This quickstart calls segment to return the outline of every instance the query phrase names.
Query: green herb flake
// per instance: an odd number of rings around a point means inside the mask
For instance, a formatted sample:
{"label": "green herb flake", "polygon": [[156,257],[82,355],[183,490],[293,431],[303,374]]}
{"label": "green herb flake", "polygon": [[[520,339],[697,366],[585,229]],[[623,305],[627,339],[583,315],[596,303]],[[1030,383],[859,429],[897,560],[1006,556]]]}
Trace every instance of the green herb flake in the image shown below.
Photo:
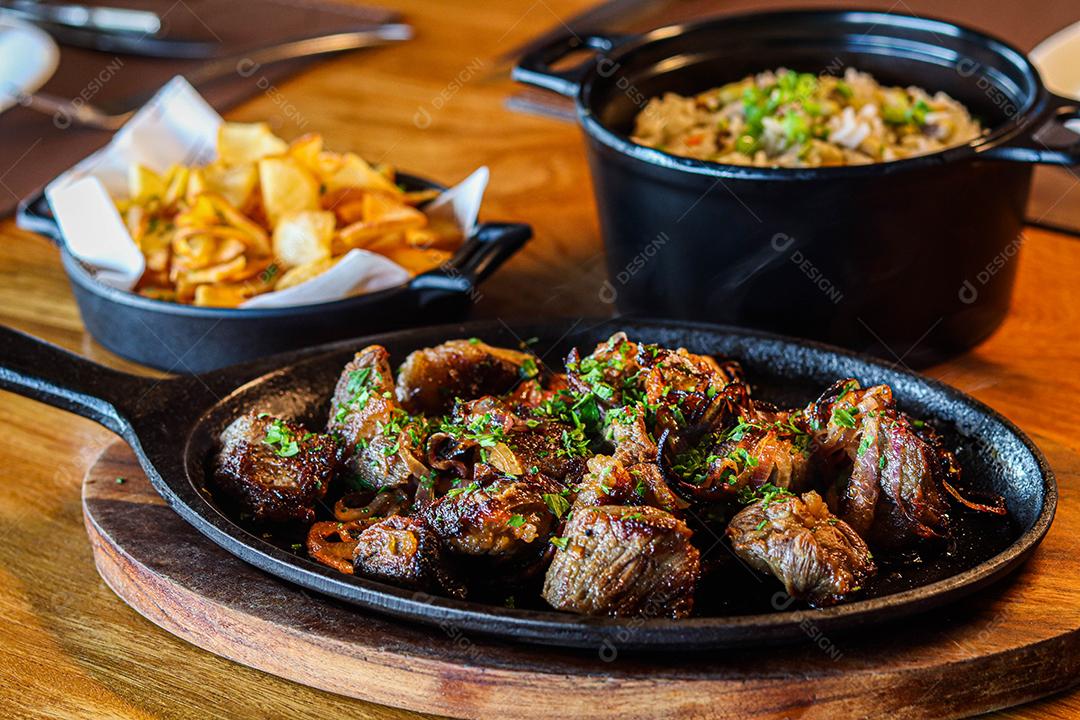
{"label": "green herb flake", "polygon": [[276,455],[283,458],[292,457],[299,453],[299,445],[291,430],[279,419],[274,419],[271,423],[266,432],[263,442],[271,447]]}
{"label": "green herb flake", "polygon": [[537,365],[535,361],[532,357],[526,357],[523,361],[520,367],[520,376],[525,379],[530,379],[536,377],[539,373]]}
{"label": "green herb flake", "polygon": [[857,408],[843,407],[836,406],[833,409],[831,421],[837,425],[847,428],[855,428],[855,417],[859,412]]}

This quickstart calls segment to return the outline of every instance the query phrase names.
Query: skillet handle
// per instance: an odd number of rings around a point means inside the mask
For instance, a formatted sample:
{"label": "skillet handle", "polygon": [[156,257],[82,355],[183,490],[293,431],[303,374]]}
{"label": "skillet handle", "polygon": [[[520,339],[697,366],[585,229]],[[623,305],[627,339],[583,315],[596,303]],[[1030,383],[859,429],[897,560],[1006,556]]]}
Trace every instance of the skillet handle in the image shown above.
{"label": "skillet handle", "polygon": [[0,326],[0,387],[13,392],[86,417],[127,438],[132,430],[129,420],[138,402],[156,381],[116,371],[88,360],[51,344],[4,326]]}
{"label": "skillet handle", "polygon": [[44,188],[34,194],[24,198],[18,203],[15,217],[17,226],[22,229],[37,233],[50,239],[59,246],[63,242],[60,228],[49,207],[46,199]]}
{"label": "skillet handle", "polygon": [[1039,163],[1057,165],[1080,165],[1080,134],[1066,127],[1065,123],[1071,120],[1080,121],[1080,101],[1051,94],[1041,118],[1033,126],[1001,145],[983,152],[983,156],[997,159],[1029,163]]}
{"label": "skillet handle", "polygon": [[417,276],[410,284],[412,288],[420,290],[431,290],[474,295],[476,287],[496,270],[533,236],[530,225],[518,223],[482,223],[476,230],[451,261],[436,269]]}
{"label": "skillet handle", "polygon": [[[600,53],[608,52],[625,40],[626,36],[614,34],[582,33],[558,38],[547,44],[525,54],[517,63],[512,71],[512,78],[519,82],[551,91],[572,98],[576,97],[580,89],[582,80],[594,64],[598,64],[597,58],[591,58],[567,70],[554,70],[552,65],[576,50],[594,50]],[[618,66],[614,66],[609,69],[613,72]],[[598,70],[603,71],[598,65]]]}

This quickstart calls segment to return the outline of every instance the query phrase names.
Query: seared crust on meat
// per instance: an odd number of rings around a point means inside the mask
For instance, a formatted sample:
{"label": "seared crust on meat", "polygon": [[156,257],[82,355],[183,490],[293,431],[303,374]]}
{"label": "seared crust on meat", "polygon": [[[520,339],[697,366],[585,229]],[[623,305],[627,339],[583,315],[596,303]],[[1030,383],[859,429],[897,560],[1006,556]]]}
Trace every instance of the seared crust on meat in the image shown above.
{"label": "seared crust on meat", "polygon": [[575,509],[564,531],[564,536],[545,578],[543,596],[554,608],[592,615],[636,616],[681,618],[689,615],[693,608],[694,592],[700,573],[700,552],[690,543],[691,531],[685,524],[669,513],[655,508],[602,506]]}
{"label": "seared crust on meat", "polygon": [[867,545],[851,527],[831,514],[819,495],[812,491],[800,497],[784,492],[751,503],[733,517],[726,531],[735,553],[748,564],[763,573],[770,573],[782,582],[789,595],[819,606],[835,604],[859,589],[876,568]]}
{"label": "seared crust on meat", "polygon": [[577,488],[574,507],[625,506],[649,506],[676,513],[685,507],[664,481],[657,466],[652,463],[640,463],[627,466],[616,457],[598,455],[588,460],[588,471]]}
{"label": "seared crust on meat", "polygon": [[310,522],[315,519],[314,504],[325,496],[336,467],[336,442],[331,436],[309,433],[302,426],[263,414],[251,412],[236,419],[221,435],[221,447],[216,461],[214,479],[219,488],[257,521],[291,521]]}
{"label": "seared crust on meat", "polygon": [[456,399],[470,400],[486,395],[496,395],[509,392],[522,376],[522,368],[534,361],[529,353],[491,346],[478,340],[457,339],[449,341],[435,347],[415,351],[408,356],[400,369],[396,389],[397,397],[403,407],[413,413],[441,414],[451,409]]}
{"label": "seared crust on meat", "polygon": [[862,389],[854,378],[838,382],[806,411],[816,426],[816,459],[827,468],[826,474],[837,474],[837,467],[850,467],[839,485],[831,489],[827,497],[837,513],[874,547],[881,550],[909,547],[921,540],[948,535],[948,504],[942,484],[942,470],[950,462],[947,452],[917,436],[907,417],[896,409],[891,389],[883,384]]}
{"label": "seared crust on meat", "polygon": [[444,560],[441,544],[438,538],[422,519],[395,515],[370,525],[358,536],[353,556],[354,573],[419,590],[444,592],[453,596],[464,597],[464,589],[449,570]]}
{"label": "seared crust on meat", "polygon": [[544,549],[557,520],[545,499],[544,495],[559,495],[560,486],[542,478],[525,481],[501,474],[489,466],[477,465],[473,482],[463,487],[456,488],[440,498],[424,511],[426,521],[450,551],[465,555],[510,558],[532,551],[537,554]]}

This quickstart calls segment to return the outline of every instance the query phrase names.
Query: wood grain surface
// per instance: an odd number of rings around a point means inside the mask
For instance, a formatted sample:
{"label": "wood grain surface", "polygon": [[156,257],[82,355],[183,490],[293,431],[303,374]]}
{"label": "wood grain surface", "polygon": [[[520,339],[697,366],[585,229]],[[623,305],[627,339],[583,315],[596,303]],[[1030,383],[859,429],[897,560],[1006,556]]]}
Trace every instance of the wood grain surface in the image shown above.
{"label": "wood grain surface", "polygon": [[[847,635],[828,636],[806,619],[807,641],[797,646],[716,653],[647,655],[629,653],[608,641],[591,650],[571,651],[493,641],[446,623],[432,628],[384,619],[307,592],[254,569],[213,544],[169,509],[148,483],[129,448],[119,440],[107,448],[91,468],[82,487],[85,522],[98,571],[116,593],[148,619],[189,642],[214,653],[303,684],[386,705],[464,718],[500,717],[511,720],[750,718],[775,720],[795,716],[806,720],[887,715],[895,719],[966,717],[1029,700],[1080,682],[1080,606],[1067,604],[1080,566],[1073,542],[1080,524],[1080,499],[1068,495],[1061,504],[1061,518],[1032,561],[1000,585],[936,612]],[[1063,482],[1080,480],[1080,457],[1063,447],[1046,445]]]}
{"label": "wood grain surface", "polygon": [[[239,120],[269,119],[285,137],[319,129],[333,148],[352,150],[450,183],[482,164],[491,166],[492,179],[483,214],[488,219],[519,219],[533,223],[537,238],[483,288],[474,316],[516,318],[595,314],[604,310],[597,298],[604,278],[602,254],[581,142],[574,126],[506,111],[502,105],[514,86],[495,70],[495,57],[578,11],[588,0],[517,0],[510,2],[391,0],[417,28],[417,39],[398,47],[359,53],[328,61],[250,101],[229,116]],[[122,603],[97,575],[82,522],[79,485],[90,466],[114,437],[91,422],[0,392],[0,417],[4,428],[0,480],[0,716],[19,718],[403,718],[417,715],[301,686],[217,657],[168,634]],[[973,351],[926,372],[982,399],[1011,418],[1044,445],[1061,479],[1062,510],[1050,537],[1062,559],[1075,557],[1079,541],[1058,532],[1075,512],[1076,473],[1071,459],[1080,453],[1080,423],[1075,406],[1080,395],[1080,240],[1033,229],[1025,234],[1013,311],[1000,331]],[[53,246],[5,221],[0,222],[0,321],[112,366],[143,372],[103,350],[84,332]],[[1080,717],[1080,693],[1074,692],[1001,713],[996,718],[1042,720]],[[1080,598],[1066,583],[1045,599],[1044,616],[1077,616]],[[0,168],[0,192],[5,192],[3,179],[19,168]],[[963,652],[945,640],[937,646],[945,653]],[[596,702],[605,702],[600,682]]]}

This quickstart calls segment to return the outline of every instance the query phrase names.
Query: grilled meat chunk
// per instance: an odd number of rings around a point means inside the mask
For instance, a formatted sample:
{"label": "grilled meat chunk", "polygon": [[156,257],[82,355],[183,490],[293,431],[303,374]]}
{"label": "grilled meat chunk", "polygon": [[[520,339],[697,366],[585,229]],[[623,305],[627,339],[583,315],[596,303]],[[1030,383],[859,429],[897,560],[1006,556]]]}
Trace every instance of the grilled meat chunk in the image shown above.
{"label": "grilled meat chunk", "polygon": [[657,442],[649,431],[645,421],[646,411],[642,403],[627,405],[608,413],[605,418],[605,435],[615,446],[615,458],[627,465],[642,463],[654,463],[658,456]]}
{"label": "grilled meat chunk", "polygon": [[676,514],[687,506],[670,489],[662,477],[659,468],[654,464],[639,463],[627,466],[616,457],[596,455],[587,462],[588,471],[578,486],[573,507],[626,506],[650,506]]}
{"label": "grilled meat chunk", "polygon": [[443,558],[443,550],[438,538],[422,519],[395,515],[372,524],[359,534],[353,554],[353,567],[356,574],[424,591],[439,591],[455,597],[464,597],[464,588],[450,571]]}
{"label": "grilled meat chunk", "polygon": [[432,435],[428,444],[428,462],[435,468],[454,471],[461,478],[471,478],[470,468],[476,463],[488,464],[509,475],[533,477],[539,475],[566,483],[574,482],[583,475],[585,458],[588,454],[588,443],[580,429],[560,420],[544,416],[530,417],[520,415],[503,400],[489,396],[457,405],[452,418],[443,424],[439,432]]}
{"label": "grilled meat chunk", "polygon": [[448,550],[464,555],[509,558],[533,551],[539,554],[544,548],[557,519],[549,505],[556,503],[561,489],[555,483],[541,479],[524,481],[505,475],[486,465],[476,465],[474,479],[469,485],[452,489],[425,510],[424,517]]}
{"label": "grilled meat chunk", "polygon": [[741,370],[737,364],[731,363],[720,364],[712,357],[694,354],[682,348],[675,350],[660,349],[654,353],[650,366],[642,378],[647,403],[656,409],[655,431],[658,435],[667,430],[682,430],[699,427],[714,428],[743,413],[749,402],[749,388],[742,379]]}
{"label": "grilled meat chunk", "polygon": [[675,488],[685,496],[704,501],[728,500],[759,489],[768,484],[797,492],[808,489],[812,476],[809,450],[811,435],[787,413],[770,415],[770,420],[750,420],[743,416],[733,425],[719,431],[707,433],[695,444],[689,445],[679,436],[670,432],[664,435],[663,465],[667,476]]}
{"label": "grilled meat chunk", "polygon": [[822,498],[814,491],[798,496],[780,491],[750,504],[734,516],[726,531],[736,554],[752,567],[763,573],[770,573],[782,582],[788,594],[817,606],[835,604],[859,589],[863,583],[876,569],[867,545],[851,527],[831,514]]}
{"label": "grilled meat chunk", "polygon": [[573,349],[566,360],[568,386],[577,393],[594,393],[604,408],[614,408],[641,398],[642,392],[642,383],[641,379],[643,346],[629,340],[624,332],[617,332],[606,341],[599,344],[589,356],[581,357],[577,349]]}
{"label": "grilled meat chunk", "polygon": [[325,496],[336,467],[336,442],[331,436],[310,434],[302,426],[263,414],[249,413],[238,418],[228,426],[221,436],[221,448],[216,460],[214,478],[219,488],[257,521],[290,521],[311,522],[314,518],[314,504]]}
{"label": "grilled meat chunk", "polygon": [[491,346],[481,341],[460,339],[449,341],[435,347],[415,351],[408,356],[400,369],[396,389],[398,399],[404,408],[413,413],[442,414],[450,410],[457,399],[471,400],[486,395],[498,395],[510,391],[521,378],[536,376],[537,370],[534,357],[528,353]]}
{"label": "grilled meat chunk", "polygon": [[948,506],[941,474],[951,463],[939,446],[926,442],[915,433],[908,418],[895,408],[891,390],[883,385],[861,389],[856,380],[846,380],[836,384],[806,411],[816,426],[817,460],[825,466],[825,476],[836,476],[840,479],[827,496],[839,515],[874,547],[880,549],[901,549],[923,539],[941,537],[948,533]]}
{"label": "grilled meat chunk", "polygon": [[583,614],[679,618],[689,616],[693,606],[693,595],[700,573],[700,553],[690,542],[691,532],[683,522],[665,511],[649,507],[603,507],[576,508],[565,529],[545,578],[543,597],[554,608]]}
{"label": "grilled meat chunk", "polygon": [[365,484],[374,488],[395,486],[407,483],[412,476],[423,476],[428,470],[423,463],[423,437],[426,431],[422,422],[413,418],[399,406],[394,396],[394,386],[387,350],[378,345],[365,348],[346,365],[336,387],[331,404],[328,431],[342,439],[345,467]]}

